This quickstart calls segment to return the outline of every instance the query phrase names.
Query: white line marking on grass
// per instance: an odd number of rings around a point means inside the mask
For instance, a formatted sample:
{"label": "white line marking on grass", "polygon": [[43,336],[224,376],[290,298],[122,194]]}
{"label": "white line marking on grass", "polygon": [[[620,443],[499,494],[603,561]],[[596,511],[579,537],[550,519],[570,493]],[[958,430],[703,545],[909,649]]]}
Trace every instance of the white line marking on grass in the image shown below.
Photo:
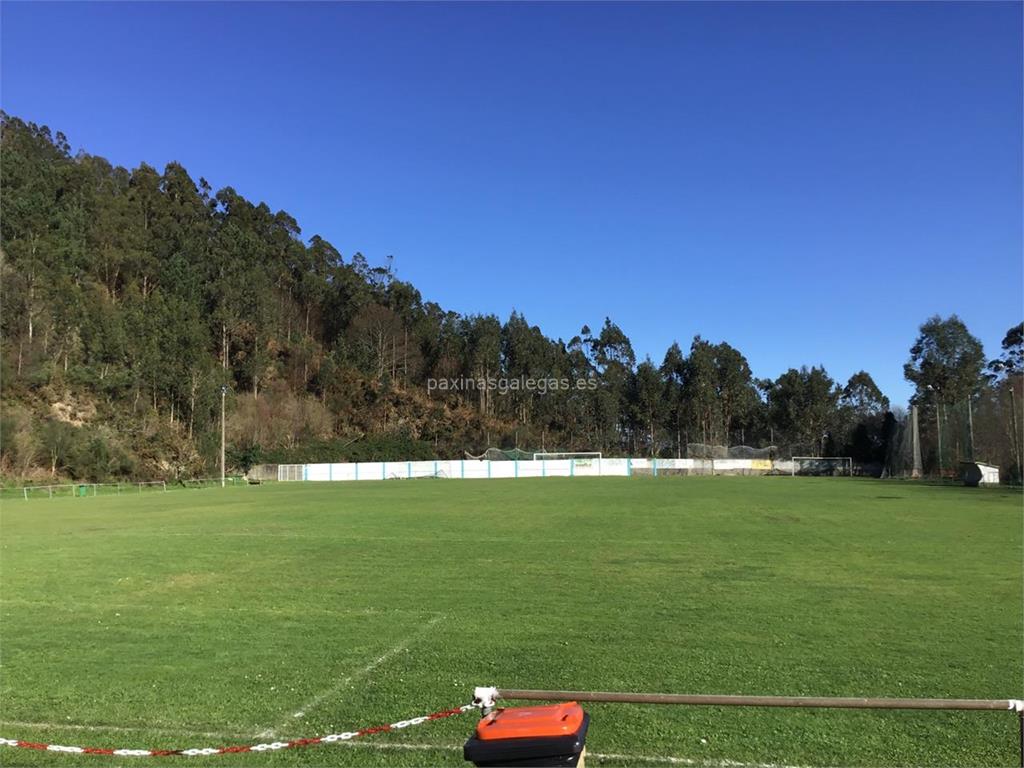
{"label": "white line marking on grass", "polygon": [[[346,534],[345,541],[375,541],[399,543],[487,543],[504,544],[511,543],[522,544],[522,538],[510,536],[506,537],[478,537],[394,536],[354,535]],[[115,532],[119,536],[141,536],[150,537],[158,533],[162,536],[197,537],[207,538],[224,537],[276,538],[299,539],[321,539],[321,535],[316,533],[264,532],[224,531],[198,532],[171,532],[163,533],[146,531],[141,533],[123,532]],[[616,539],[616,544],[639,546],[644,545],[667,545],[664,539],[651,540],[640,540]],[[544,537],[543,543],[555,545],[578,545],[581,539],[567,539]]]}
{"label": "white line marking on grass", "polygon": [[[800,766],[771,763],[748,763],[726,759],[698,759],[670,756],[658,756],[629,754],[592,752],[588,750],[587,755],[590,759],[623,761],[632,764],[640,763],[691,766],[691,768],[815,768],[810,766]],[[414,751],[462,751],[462,745],[436,745],[396,742],[344,741],[331,746],[339,746],[380,750],[395,749]]]}
{"label": "white line marking on grass", "polygon": [[[591,759],[624,761],[630,763],[644,763],[691,766],[693,768],[814,768],[809,766],[795,766],[771,763],[747,763],[725,759],[698,759],[668,756],[656,756],[629,754],[592,752],[588,750],[587,755]],[[394,749],[413,751],[462,751],[462,745],[438,745],[398,742],[345,741],[336,743],[332,746],[383,750]]]}
{"label": "white line marking on grass", "polygon": [[399,742],[388,742],[380,743],[361,741],[344,741],[336,742],[329,746],[342,746],[354,748],[364,748],[384,750],[389,749],[394,749],[414,751],[462,751],[462,746],[450,745],[441,745],[419,744]]}
{"label": "white line marking on grass", "polygon": [[629,763],[645,763],[692,766],[696,768],[813,768],[809,766],[798,766],[770,763],[747,763],[726,759],[699,759],[670,756],[660,756],[608,753],[592,753],[588,751],[587,756],[601,760],[614,760],[625,761]]}
{"label": "white line marking on grass", "polygon": [[[12,727],[55,730],[63,729],[94,732],[147,733],[202,738],[213,738],[235,740],[244,740],[248,737],[236,732],[210,731],[195,731],[184,728],[160,728],[49,722],[29,722],[0,720],[0,725]],[[622,761],[633,764],[638,763],[689,766],[693,768],[814,768],[810,766],[799,766],[771,763],[747,763],[726,759],[697,759],[684,757],[592,752],[588,751],[587,755],[593,759]],[[436,751],[454,752],[463,750],[461,745],[430,744],[399,742],[343,741],[328,746],[379,750]]]}
{"label": "white line marking on grass", "polygon": [[91,732],[136,733],[147,733],[161,735],[182,736],[236,740],[247,739],[248,735],[243,734],[240,730],[235,732],[211,731],[196,731],[185,728],[176,728],[87,724],[52,722],[35,722],[0,720],[0,726],[6,727],[57,730],[69,730]]}
{"label": "white line marking on grass", "polygon": [[416,639],[429,630],[445,617],[437,615],[423,624],[415,631],[396,645],[386,651],[363,667],[343,678],[334,685],[303,703],[288,719],[283,720],[274,727],[263,731],[257,734],[257,738],[273,738],[279,730],[292,720],[301,718],[327,700],[333,697],[352,682],[368,675],[381,665],[406,649]]}
{"label": "white line marking on grass", "polygon": [[[416,609],[390,608],[385,609],[373,608],[341,608],[300,606],[291,609],[267,606],[229,606],[215,608],[219,612],[254,614],[259,613],[275,615],[292,615],[296,613],[309,614],[372,616],[382,617],[393,614],[429,615],[435,612]],[[167,607],[157,604],[122,602],[118,603],[106,602],[88,602],[76,600],[60,602],[11,598],[0,598],[0,607],[13,607],[18,606],[39,607],[63,610],[98,609],[108,610],[120,609],[144,611],[155,610],[164,611]],[[181,609],[209,610],[185,605]]]}

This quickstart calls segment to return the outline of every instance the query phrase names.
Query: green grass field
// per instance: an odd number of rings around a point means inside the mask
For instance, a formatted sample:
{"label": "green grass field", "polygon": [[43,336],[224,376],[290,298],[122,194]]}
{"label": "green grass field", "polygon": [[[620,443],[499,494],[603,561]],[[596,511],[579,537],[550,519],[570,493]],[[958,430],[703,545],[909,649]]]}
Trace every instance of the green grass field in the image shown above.
{"label": "green grass field", "polygon": [[[202,747],[319,735],[384,723],[466,703],[475,685],[690,693],[1017,698],[1022,697],[1022,512],[1020,491],[952,488],[854,479],[688,477],[292,484],[112,497],[3,502],[0,736],[75,745],[152,748]],[[592,705],[588,765],[771,763],[802,766],[1009,765],[1018,761],[1017,718],[1009,713],[924,713]],[[457,765],[476,716],[470,714],[344,745],[211,758],[171,758],[201,765]],[[100,765],[139,759],[73,756],[0,747],[2,765]]]}

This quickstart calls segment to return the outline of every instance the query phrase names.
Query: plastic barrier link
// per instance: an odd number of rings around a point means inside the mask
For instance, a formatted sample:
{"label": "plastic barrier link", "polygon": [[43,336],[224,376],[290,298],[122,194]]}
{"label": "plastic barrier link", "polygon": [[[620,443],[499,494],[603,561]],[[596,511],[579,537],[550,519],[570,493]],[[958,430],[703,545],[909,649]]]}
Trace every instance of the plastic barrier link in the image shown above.
{"label": "plastic barrier link", "polygon": [[423,716],[377,726],[325,736],[247,745],[180,749],[122,749],[68,746],[4,738],[0,737],[0,746],[55,752],[130,757],[208,756],[224,754],[256,753],[282,750],[347,741],[365,736],[397,730],[458,715],[478,708],[477,704],[468,704],[455,708],[436,712]]}

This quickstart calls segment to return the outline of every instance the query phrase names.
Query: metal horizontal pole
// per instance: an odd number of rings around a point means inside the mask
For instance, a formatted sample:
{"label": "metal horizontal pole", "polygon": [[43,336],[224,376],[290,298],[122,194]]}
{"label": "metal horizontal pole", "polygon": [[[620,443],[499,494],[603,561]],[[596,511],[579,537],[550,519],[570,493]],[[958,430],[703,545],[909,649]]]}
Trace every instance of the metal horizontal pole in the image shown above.
{"label": "metal horizontal pole", "polygon": [[1006,711],[1014,709],[1014,701],[1007,699],[945,699],[923,698],[866,698],[711,695],[566,691],[543,690],[507,689],[501,688],[498,693],[499,698],[512,700],[609,702],[617,703],[701,705],[707,706],[786,707],[863,709],[950,710],[971,710]]}

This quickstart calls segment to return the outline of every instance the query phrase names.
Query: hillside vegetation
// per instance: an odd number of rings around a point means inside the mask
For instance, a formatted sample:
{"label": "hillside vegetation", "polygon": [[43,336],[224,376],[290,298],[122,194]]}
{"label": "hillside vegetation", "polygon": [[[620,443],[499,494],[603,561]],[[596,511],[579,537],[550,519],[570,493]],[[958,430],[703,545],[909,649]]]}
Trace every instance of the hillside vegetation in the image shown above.
{"label": "hillside vegetation", "polygon": [[[880,463],[894,422],[888,403],[865,371],[838,386],[823,368],[793,368],[774,380],[754,380],[744,355],[727,343],[694,338],[687,354],[674,343],[660,364],[636,358],[628,336],[607,317],[595,333],[585,326],[571,340],[551,339],[516,311],[503,321],[493,315],[460,315],[425,299],[414,286],[397,278],[391,264],[373,266],[358,252],[347,256],[320,235],[305,236],[293,216],[248,200],[229,186],[216,191],[175,162],[161,172],[144,163],[130,170],[83,151],[74,153],[64,134],[4,114],[0,139],[2,314],[3,415],[0,466],[6,479],[196,476],[216,471],[219,459],[221,387],[226,386],[228,462],[239,469],[261,460],[453,458],[491,446],[685,456],[688,443],[778,445],[805,453],[840,452]],[[977,382],[982,365],[979,346],[966,364]],[[568,383],[531,390],[521,383],[530,378]],[[475,386],[448,387],[457,378],[471,379]]]}

